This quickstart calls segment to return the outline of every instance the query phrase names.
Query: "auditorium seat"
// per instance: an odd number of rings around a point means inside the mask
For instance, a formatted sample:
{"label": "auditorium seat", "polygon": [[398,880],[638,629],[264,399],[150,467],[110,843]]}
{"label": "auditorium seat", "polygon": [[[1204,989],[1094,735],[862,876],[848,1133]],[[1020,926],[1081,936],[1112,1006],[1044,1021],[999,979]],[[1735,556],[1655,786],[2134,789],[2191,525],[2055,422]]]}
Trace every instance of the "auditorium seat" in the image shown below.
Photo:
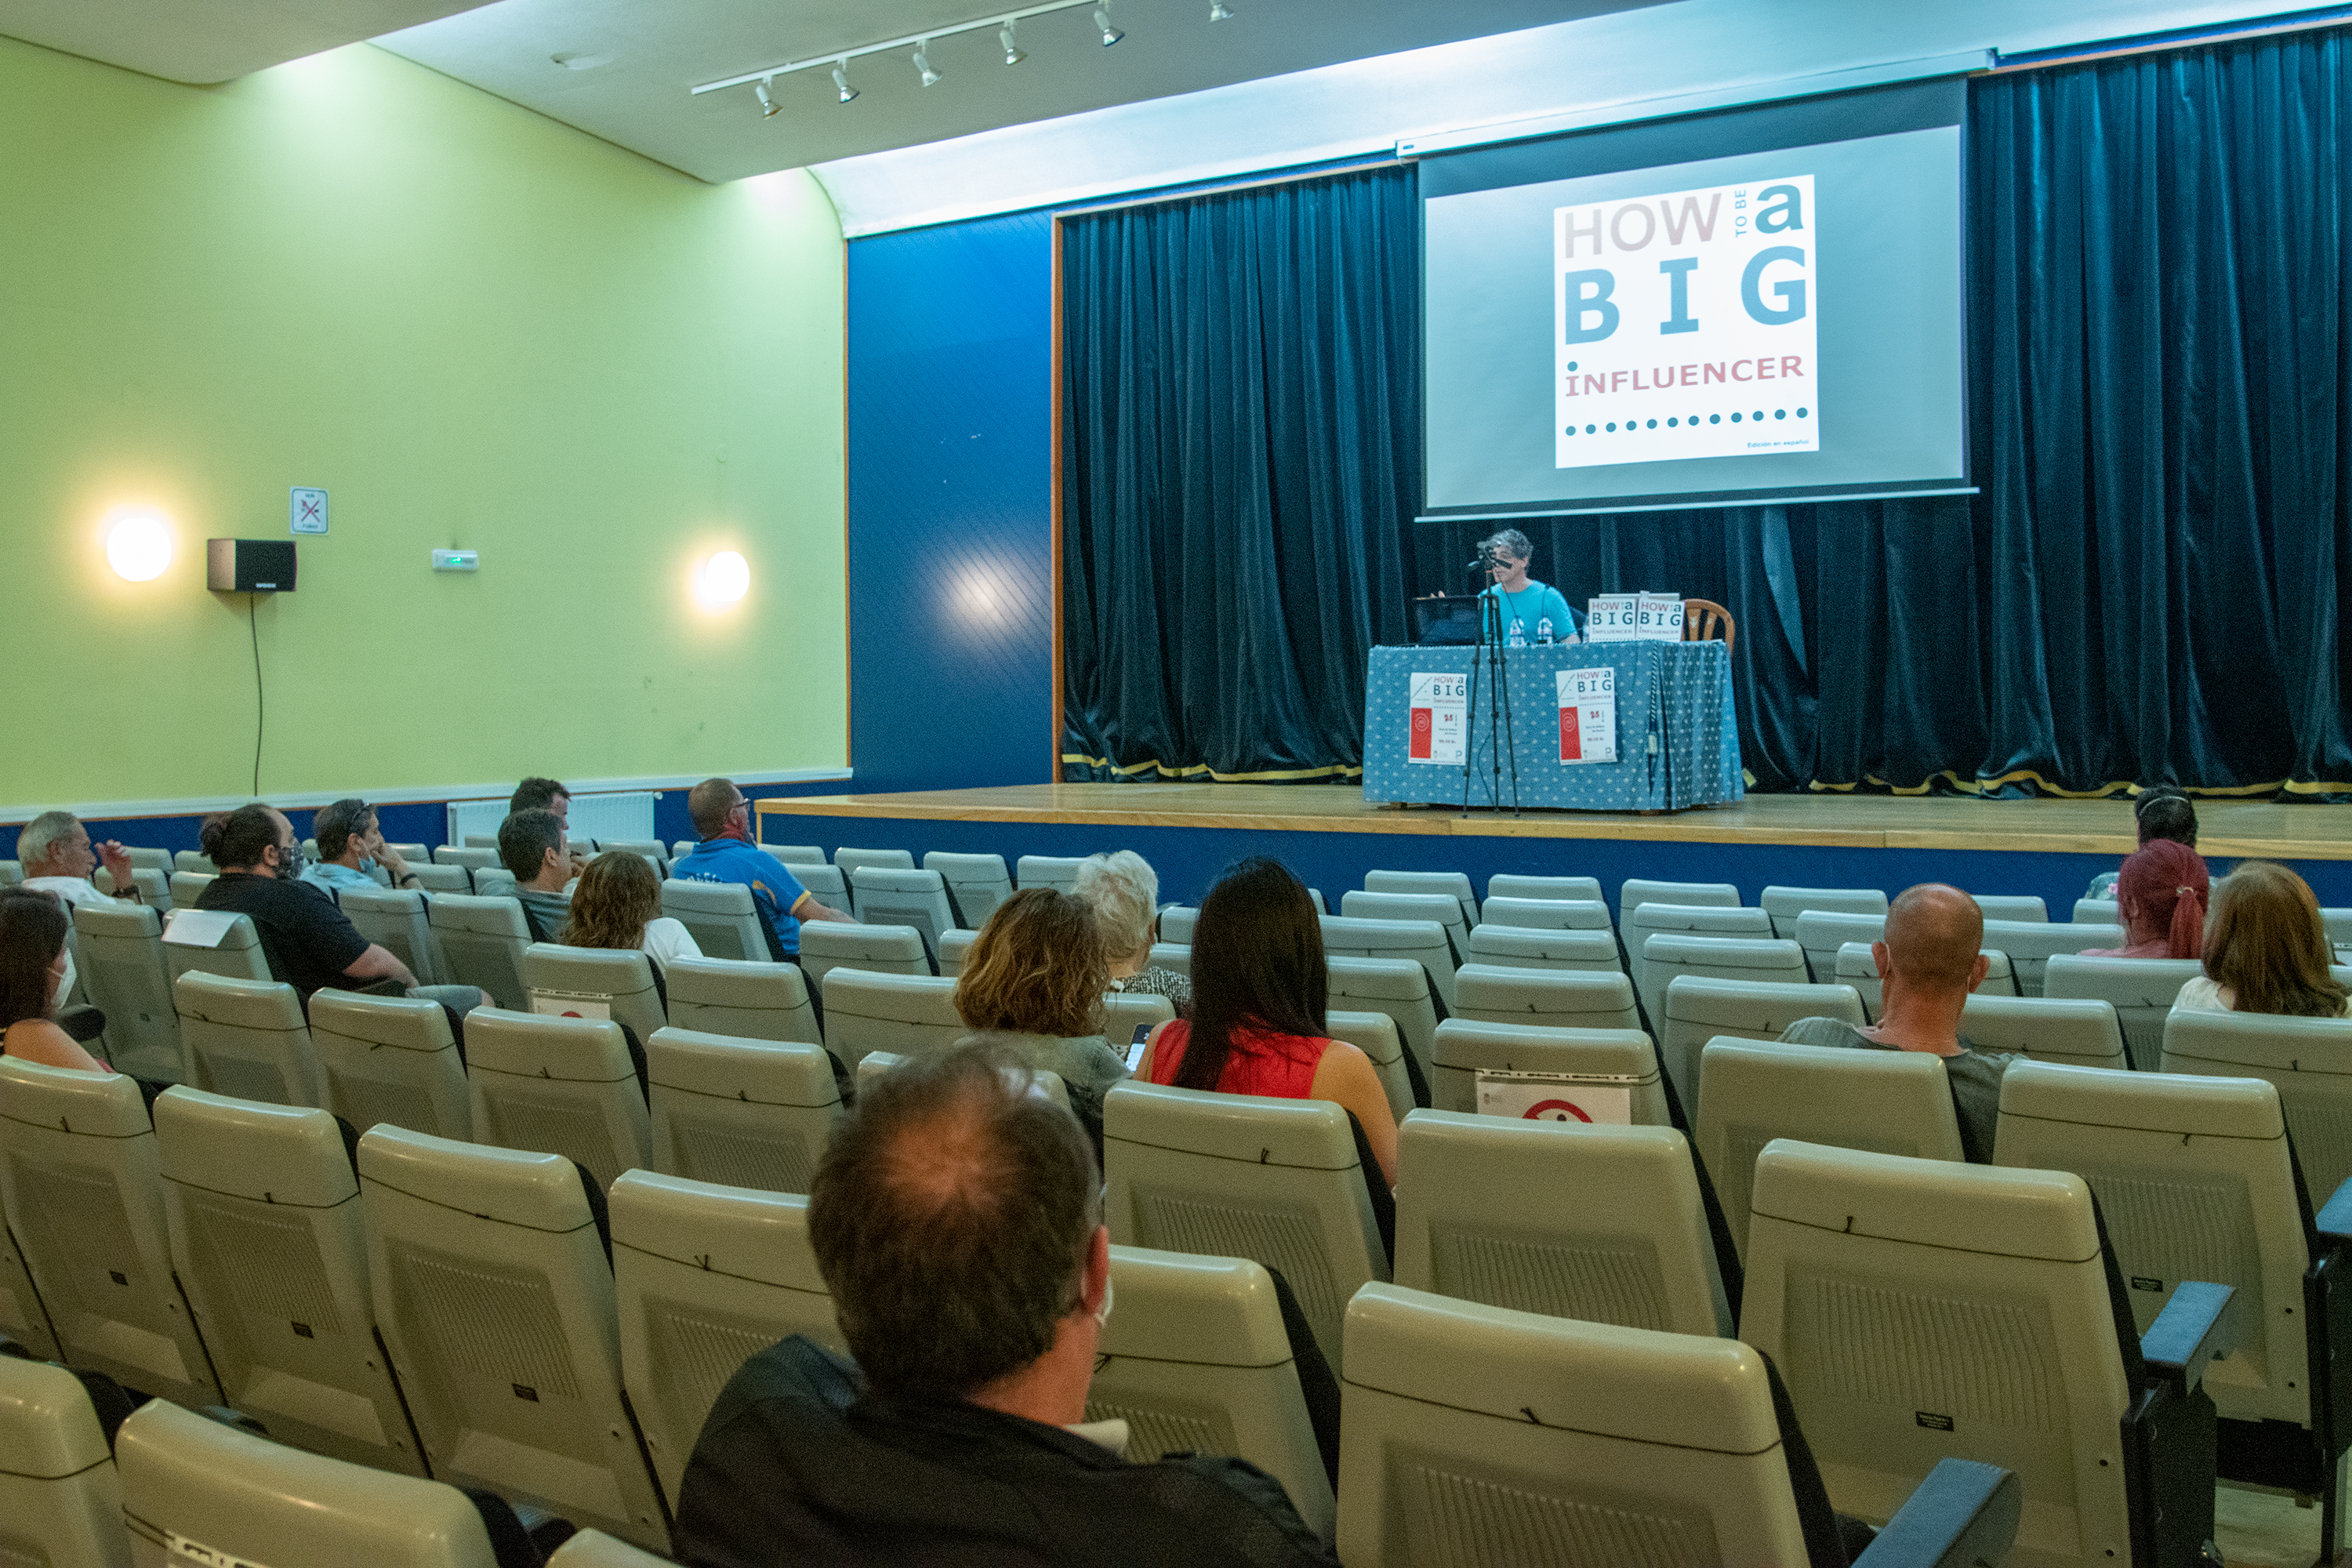
{"label": "auditorium seat", "polygon": [[1970,894],[1985,920],[2012,922],[2048,922],[2046,903],[2038,896]]}
{"label": "auditorium seat", "polygon": [[530,1011],[557,1016],[607,1017],[630,1030],[640,1044],[668,1023],[666,1008],[656,989],[650,957],[644,951],[576,948],[541,942],[530,944],[523,952],[521,970]]}
{"label": "auditorium seat", "polygon": [[433,850],[433,862],[437,865],[461,867],[470,871],[500,865],[500,858],[496,847],[454,847],[444,845]]}
{"label": "auditorium seat", "polygon": [[1750,1247],[1750,1197],[1758,1156],[1768,1143],[1781,1139],[1958,1163],[1965,1158],[1943,1059],[1922,1052],[1810,1047],[1727,1039],[1707,1044],[1700,1052],[1701,1104],[1694,1119],[1695,1139],[1743,1258]]}
{"label": "auditorium seat", "polygon": [[121,1070],[161,1082],[184,1081],[188,1072],[161,939],[161,921],[154,910],[143,908],[110,910],[85,905],[73,910],[77,970],[86,994],[107,1016],[106,1045],[109,1059]]}
{"label": "auditorium seat", "polygon": [[958,976],[979,933],[976,930],[959,929],[942,932],[937,945],[936,956],[940,973],[944,976]]}
{"label": "auditorium seat", "polygon": [[407,967],[420,984],[448,984],[446,962],[431,927],[426,896],[416,889],[345,889],[337,894],[338,904],[362,937],[386,949]]}
{"label": "auditorium seat", "polygon": [[1465,921],[1459,900],[1449,893],[1347,891],[1340,896],[1342,918],[1389,921],[1433,921],[1444,927],[1455,964],[1465,961],[1470,922]]}
{"label": "auditorium seat", "polygon": [[2112,1006],[2102,1001],[2002,996],[1979,994],[1969,997],[1958,1028],[1979,1049],[2023,1053],[2034,1061],[2123,1070],[2128,1067],[2122,1034]]}
{"label": "auditorium seat", "polygon": [[806,1194],[827,1141],[844,1111],[830,1060],[821,1047],[803,1043],[742,1039],[669,1026],[655,1033],[647,1043],[652,1171],[736,1187]]}
{"label": "auditorium seat", "polygon": [[547,1568],[659,1568],[671,1560],[646,1552],[596,1530],[582,1530],[570,1536],[547,1557]]}
{"label": "auditorium seat", "polygon": [[598,839],[596,845],[598,853],[626,852],[637,854],[646,859],[659,878],[665,876],[671,851],[658,839]]}
{"label": "auditorium seat", "polygon": [[1654,1023],[1659,987],[1652,986],[1645,953],[1649,938],[1654,935],[1772,941],[1771,918],[1759,909],[1714,905],[1686,905],[1651,900],[1622,915],[1619,931],[1627,963],[1627,972],[1646,1014]]}
{"label": "auditorium seat", "polygon": [[923,856],[922,869],[939,874],[944,880],[954,911],[953,926],[975,931],[982,928],[997,905],[1011,896],[1013,887],[1003,856],[992,854],[965,854],[933,851]]}
{"label": "auditorium seat", "polygon": [[124,851],[134,869],[152,869],[160,871],[167,878],[176,868],[173,852],[156,847],[127,845]]}
{"label": "auditorium seat", "polygon": [[2167,1018],[2183,984],[2203,974],[2202,962],[2193,959],[2127,959],[2058,954],[2045,961],[2042,995],[2052,998],[2105,1000],[2115,1008],[2133,1067],[2143,1071],[2158,1070],[2163,1048]]}
{"label": "auditorium seat", "polygon": [[1683,907],[1740,908],[1742,902],[1737,887],[1728,883],[1702,883],[1630,879],[1621,884],[1617,915],[1621,928],[1643,904],[1662,903]]}
{"label": "auditorium seat", "polygon": [[20,885],[24,879],[21,861],[13,859],[0,859],[0,888]]}
{"label": "auditorium seat", "polygon": [[1588,1125],[1428,1110],[1412,1114],[1400,1128],[1396,1284],[1449,1298],[1521,1311],[1672,1332],[1729,1336],[1735,1311],[1720,1278],[1689,1145],[1682,1132],[1663,1125]]}
{"label": "auditorium seat", "polygon": [[1553,1027],[1632,1029],[1640,1027],[1633,990],[1626,976],[1617,973],[1559,972],[1469,965],[1456,978],[1456,1003],[1452,1015],[1468,1021]]}
{"label": "auditorium seat", "polygon": [[57,1360],[60,1352],[49,1315],[34,1285],[21,1248],[4,1215],[0,1213],[0,1334],[16,1342],[34,1356],[45,1360]]}
{"label": "auditorium seat", "polygon": [[1182,905],[1171,905],[1163,908],[1159,914],[1160,937],[1162,942],[1190,947],[1198,913],[1197,908]]}
{"label": "auditorium seat", "polygon": [[841,868],[829,865],[805,865],[793,864],[784,868],[803,888],[819,902],[837,910],[849,913],[850,899],[845,874]]}
{"label": "auditorium seat", "polygon": [[1055,857],[1024,855],[1018,858],[1014,868],[1014,879],[1017,888],[1049,887],[1066,893],[1074,886],[1078,867],[1084,863],[1084,857]]}
{"label": "auditorium seat", "polygon": [[[472,849],[485,849],[495,851],[497,847],[497,834],[465,834],[462,847]],[[571,847],[580,850],[593,852],[593,840],[579,838],[572,838],[568,841]]]}
{"label": "auditorium seat", "polygon": [[174,1087],[156,1099],[153,1116],[173,1263],[198,1321],[226,1402],[283,1441],[345,1460],[420,1477],[426,1472],[398,1386],[378,1347],[367,1273],[365,1232],[353,1160],[333,1117],[322,1110],[266,1105]]}
{"label": "auditorium seat", "polygon": [[[1861,997],[1867,1018],[1875,1023],[1883,1002],[1883,982],[1877,971],[1874,951],[1870,943],[1856,942],[1845,943],[1836,953],[1832,976],[1837,983],[1853,987]],[[1997,951],[1982,950],[1988,971],[1973,995],[2015,996],[2018,991],[2009,955]]]}
{"label": "auditorium seat", "polygon": [[[182,973],[198,972],[255,981],[268,981],[273,978],[256,928],[249,915],[235,913],[216,943],[204,944],[173,939],[175,921],[189,911],[175,910],[174,921],[164,925],[163,948],[166,969],[175,983]],[[178,928],[184,936],[192,927]]]}
{"label": "auditorium seat", "polygon": [[761,961],[707,958],[672,960],[664,970],[668,1016],[675,1027],[715,1035],[765,1040],[798,1041],[823,1046],[823,1037],[810,997],[808,978],[798,965]]}
{"label": "auditorium seat", "polygon": [[1803,911],[1796,917],[1793,934],[1806,953],[1808,965],[1815,983],[1844,982],[1849,978],[1839,968],[1840,949],[1858,942],[1865,949],[1884,938],[1885,916],[1830,911]]}
{"label": "auditorium seat", "polygon": [[1622,973],[1621,954],[1613,931],[1604,927],[1593,930],[1551,930],[1483,923],[1471,930],[1464,957],[1465,963],[1576,972]]}
{"label": "auditorium seat", "polygon": [[1432,1079],[1432,1109],[1451,1112],[1475,1113],[1479,1073],[1538,1073],[1577,1079],[1622,1080],[1630,1094],[1630,1113],[1634,1125],[1666,1126],[1671,1120],[1656,1053],[1648,1035],[1631,1027],[1548,1027],[1535,1025],[1480,1023],[1453,1017],[1436,1026]]}
{"label": "auditorium seat", "polygon": [[1375,1221],[1368,1183],[1383,1177],[1360,1167],[1347,1110],[1328,1101],[1241,1096],[1171,1089],[1129,1081],[1112,1086],[1104,1099],[1108,1222],[1114,1243],[1252,1259],[1285,1277],[1334,1371],[1340,1371],[1340,1328],[1345,1304],[1359,1286],[1389,1277],[1389,1260]]}
{"label": "auditorium seat", "polygon": [[828,971],[822,985],[827,1047],[852,1072],[868,1051],[884,1050],[903,1054],[946,1048],[969,1033],[954,1008],[955,978],[889,973],[844,966]]}
{"label": "auditorium seat", "polygon": [[[131,883],[144,903],[161,912],[171,910],[170,879],[173,874],[170,870],[133,866]],[[111,873],[101,866],[91,876],[92,884],[100,892],[118,897],[121,891]]]}
{"label": "auditorium seat", "polygon": [[865,868],[912,870],[917,867],[910,850],[890,848],[861,848],[840,846],[834,853],[833,864],[846,876]]}
{"label": "auditorium seat", "polygon": [[2023,1491],[2023,1517],[2011,1565],[2200,1563],[2213,1533],[2214,1436],[2197,1388],[2206,1360],[2231,1342],[2213,1320],[2230,1305],[2224,1289],[2177,1292],[2165,1318],[2145,1336],[2131,1335],[2130,1309],[2101,1235],[2090,1191],[2078,1176],[1779,1142],[1759,1158],[1739,1337],[1778,1363],[1835,1507],[1872,1521],[1885,1519],[1941,1459],[1958,1453],[2014,1470]]}
{"label": "auditorium seat", "polygon": [[1607,905],[1599,900],[1541,900],[1490,895],[1483,907],[1482,926],[1495,928],[1614,933]]}
{"label": "auditorium seat", "polygon": [[[1417,1568],[1429,1563],[1670,1563],[1681,1568],[1801,1568],[1848,1560],[1802,1432],[1779,1395],[1765,1357],[1739,1341],[1614,1326],[1455,1301],[1397,1285],[1362,1289],[1348,1310],[1338,1551],[1349,1568]],[[1891,1562],[1947,1564],[2000,1563],[2017,1527],[2017,1483],[2005,1470],[1949,1459],[1916,1492],[1916,1506],[1888,1525],[1889,1544],[1909,1552],[1861,1553],[1856,1568]]]}
{"label": "auditorium seat", "polygon": [[1685,973],[1673,979],[1664,990],[1658,1055],[1673,1083],[1687,1116],[1697,1112],[1699,1053],[1707,1042],[1717,1037],[1738,1037],[1774,1042],[1798,1019],[1814,1016],[1836,1017],[1860,1027],[1866,1021],[1859,994],[1849,985],[1749,981]]}
{"label": "auditorium seat", "polygon": [[2116,949],[2124,945],[2125,934],[2121,927],[2064,922],[1987,919],[1982,942],[1983,948],[2006,953],[2011,961],[2019,994],[2032,997],[2044,994],[2044,967],[2052,956],[2076,954],[2086,949]]}
{"label": "auditorium seat", "polygon": [[1656,932],[1643,940],[1641,969],[1645,980],[1641,998],[1653,1030],[1663,1037],[1665,1026],[1665,997],[1668,987],[1678,978],[1706,978],[1756,984],[1805,985],[1810,980],[1801,947],[1795,941],[1757,937],[1696,936],[1679,932]]}
{"label": "auditorium seat", "polygon": [[1087,1421],[1125,1420],[1129,1430],[1126,1458],[1148,1464],[1173,1452],[1238,1458],[1255,1464],[1279,1482],[1305,1523],[1327,1542],[1334,1531],[1336,1508],[1271,1275],[1256,1261],[1116,1245],[1110,1251],[1110,1276],[1117,1301],[1098,1342],[1097,1364],[1084,1410]]}
{"label": "auditorium seat", "polygon": [[104,1373],[129,1387],[194,1406],[215,1404],[221,1398],[206,1352],[172,1267],[155,1137],[140,1088],[129,1076],[75,1071],[0,1056],[0,1203],[68,1363]]}
{"label": "auditorium seat", "polygon": [[[761,844],[757,846],[782,865],[796,869],[801,866],[828,867],[831,863],[823,849],[816,846],[796,846],[772,844]],[[691,853],[698,847],[694,842],[681,841],[676,847],[677,858]]]}
{"label": "auditorium seat", "polygon": [[1759,904],[1771,919],[1774,935],[1783,939],[1796,938],[1795,921],[1803,912],[1842,912],[1885,916],[1889,902],[1884,890],[1876,889],[1832,889],[1779,886],[1769,886],[1761,890]]}
{"label": "auditorium seat", "polygon": [[874,926],[830,921],[804,922],[801,928],[800,965],[809,984],[822,997],[824,977],[835,967],[848,967],[876,973],[930,978],[934,972],[919,931],[905,926]]}
{"label": "auditorium seat", "polygon": [[688,1458],[717,1396],[746,1358],[796,1332],[845,1354],[832,1304],[808,1239],[806,1197],[718,1184],[634,1170],[614,1183],[611,1193],[612,1271],[619,1328],[621,1380],[642,1426],[656,1475],[674,1513]]}
{"label": "auditorium seat", "polygon": [[20,1568],[130,1568],[131,1560],[116,1466],[104,1431],[83,1382],[64,1367],[0,1354],[0,1562]]}
{"label": "auditorium seat", "polygon": [[1465,928],[1478,924],[1481,917],[1473,885],[1468,875],[1455,871],[1407,871],[1368,869],[1363,885],[1368,892],[1433,893],[1454,897],[1461,906]]}
{"label": "auditorium seat", "polygon": [[2160,1066],[2163,1072],[2265,1079],[2275,1087],[2312,1199],[2322,1203],[2352,1175],[2352,1020],[2181,1010],[2169,1014],[2163,1032]]}
{"label": "auditorium seat", "polygon": [[408,863],[411,873],[416,879],[415,890],[421,891],[430,899],[445,893],[473,894],[475,881],[467,868],[460,866],[443,866],[418,861]]}
{"label": "auditorium seat", "polygon": [[2117,899],[2085,899],[2076,900],[2072,917],[2074,922],[2121,926],[2126,923]]}
{"label": "auditorium seat", "polygon": [[173,868],[175,873],[194,873],[209,877],[216,875],[218,868],[209,858],[198,851],[182,850],[175,854],[173,860]]}
{"label": "auditorium seat", "polygon": [[1398,959],[1418,962],[1429,974],[1432,987],[1449,1008],[1454,1005],[1456,963],[1451,941],[1443,923],[1435,921],[1353,919],[1326,915],[1321,917],[1322,938],[1327,956]]}
{"label": "auditorium seat", "polygon": [[520,902],[511,898],[485,898],[452,893],[434,896],[429,904],[430,923],[441,945],[454,983],[472,985],[488,994],[499,1007],[513,1010],[528,1009],[528,993],[522,972],[523,953],[532,942]]}
{"label": "auditorium seat", "polygon": [[922,936],[927,953],[935,960],[940,934],[957,926],[945,879],[940,872],[857,864],[847,870],[855,912],[860,921],[877,924],[912,927]]}
{"label": "auditorium seat", "polygon": [[480,1487],[659,1551],[668,1547],[666,1515],[620,1378],[617,1317],[601,1189],[589,1187],[570,1158],[451,1142],[382,1126],[362,1135],[358,1153],[375,1313],[436,1476],[455,1485]]}
{"label": "auditorium seat", "polygon": [[314,993],[310,1005],[310,1037],[323,1081],[322,1108],[361,1130],[383,1122],[417,1131],[467,1142],[473,1136],[469,1087],[446,1008],[427,998],[373,996],[329,988]]}
{"label": "auditorium seat", "polygon": [[1546,876],[1498,873],[1488,879],[1486,899],[1503,898],[1548,901],[1605,901],[1605,893],[1597,879],[1581,876]]}
{"label": "auditorium seat", "polygon": [[1138,1026],[1153,1027],[1174,1019],[1177,1012],[1169,998],[1159,994],[1108,992],[1103,998],[1104,1014],[1102,1034],[1115,1050],[1124,1054]]}
{"label": "auditorium seat", "polygon": [[304,1014],[292,985],[191,971],[174,980],[173,993],[194,1087],[215,1093],[276,1105],[317,1106],[323,1102],[323,1081]]}
{"label": "auditorium seat", "polygon": [[651,1156],[648,1103],[617,1023],[547,1016],[478,1007],[465,1018],[467,1067],[475,1140],[510,1150],[559,1154],[585,1167],[602,1190],[623,1170],[646,1166]]}
{"label": "auditorium seat", "polygon": [[1162,941],[1152,943],[1147,966],[1165,969],[1190,977],[1191,950],[1190,944]]}
{"label": "auditorium seat", "polygon": [[[1002,1069],[1009,1086],[1024,1091],[1034,1091],[1066,1110],[1071,1109],[1066,1082],[1054,1070],[1015,1065]],[[869,1091],[877,1079],[914,1058],[908,1056],[884,1050],[867,1052],[859,1061],[856,1072],[856,1087],[861,1095]]]}
{"label": "auditorium seat", "polygon": [[[1384,1013],[1373,1011],[1327,1010],[1324,1026],[1329,1037],[1357,1046],[1372,1064],[1388,1100],[1392,1116],[1400,1120],[1416,1107],[1412,1075],[1406,1065],[1405,1048],[1394,1018]],[[1113,1048],[1122,1048],[1123,1036],[1112,1037]]]}
{"label": "auditorium seat", "polygon": [[661,886],[661,914],[680,921],[704,957],[726,960],[770,962],[767,926],[749,886],[739,883],[670,879]]}
{"label": "auditorium seat", "polygon": [[388,843],[385,847],[398,856],[414,870],[418,865],[431,863],[431,847],[422,843]]}
{"label": "auditorium seat", "polygon": [[1356,1012],[1371,1011],[1386,1014],[1393,1020],[1404,1046],[1417,1058],[1425,1079],[1428,1076],[1433,1036],[1442,1014],[1426,971],[1417,961],[1406,959],[1359,958],[1344,956],[1327,957],[1327,1007]]}

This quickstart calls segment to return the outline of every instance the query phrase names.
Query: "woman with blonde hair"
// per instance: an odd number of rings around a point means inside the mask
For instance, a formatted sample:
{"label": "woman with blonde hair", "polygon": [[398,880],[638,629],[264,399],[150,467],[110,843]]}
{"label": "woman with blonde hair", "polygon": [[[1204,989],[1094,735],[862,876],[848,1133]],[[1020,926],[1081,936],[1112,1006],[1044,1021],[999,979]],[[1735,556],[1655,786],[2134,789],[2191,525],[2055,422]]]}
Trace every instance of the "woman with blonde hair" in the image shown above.
{"label": "woman with blonde hair", "polygon": [[1192,1012],[1192,987],[1184,973],[1150,964],[1151,949],[1158,933],[1158,879],[1150,865],[1131,849],[1091,856],[1078,865],[1071,894],[1092,908],[1101,927],[1108,954],[1109,988],[1122,992],[1166,995],[1181,1018]]}
{"label": "woman with blonde hair", "polygon": [[612,850],[595,857],[583,872],[572,891],[569,920],[552,940],[565,946],[646,952],[658,974],[672,959],[703,957],[690,932],[679,921],[661,914],[660,882],[644,856],[630,850]]}
{"label": "woman with blonde hair", "polygon": [[1029,1068],[1055,1072],[1063,1079],[1080,1120],[1099,1142],[1102,1096],[1110,1086],[1129,1076],[1124,1058],[1103,1037],[1103,999],[1109,963],[1095,912],[1087,903],[1050,888],[1020,889],[996,908],[969,951],[958,978],[953,998],[960,1018],[973,1031],[1000,1035]]}
{"label": "woman with blonde hair", "polygon": [[2330,972],[2332,953],[2314,892],[2299,876],[2277,864],[2250,860],[2213,886],[2210,917],[2203,936],[2204,975],[2186,983],[2175,1003],[2175,1008],[2298,1016],[2333,1017],[2352,1016],[2352,998]]}

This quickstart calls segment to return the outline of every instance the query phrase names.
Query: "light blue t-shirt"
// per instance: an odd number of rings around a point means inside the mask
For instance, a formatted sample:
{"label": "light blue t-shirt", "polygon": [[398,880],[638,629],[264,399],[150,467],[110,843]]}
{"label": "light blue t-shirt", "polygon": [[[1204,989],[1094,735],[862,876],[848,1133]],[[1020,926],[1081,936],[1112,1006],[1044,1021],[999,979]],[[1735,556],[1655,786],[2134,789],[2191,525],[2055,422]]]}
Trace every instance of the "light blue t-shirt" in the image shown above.
{"label": "light blue t-shirt", "polygon": [[1534,646],[1540,638],[1542,622],[1549,621],[1551,640],[1558,643],[1572,639],[1582,625],[1558,590],[1530,577],[1528,587],[1507,594],[1497,585],[1491,585],[1482,592],[1498,600],[1502,605],[1502,639],[1507,646]]}
{"label": "light blue t-shirt", "polygon": [[332,895],[341,890],[352,889],[383,890],[383,885],[365,872],[333,862],[312,862],[301,872],[299,879],[318,887]]}
{"label": "light blue t-shirt", "polygon": [[672,866],[671,876],[677,879],[738,883],[751,888],[756,907],[766,921],[772,935],[773,956],[779,959],[797,956],[800,922],[791,911],[806,891],[782,863],[763,850],[740,838],[721,837],[705,840]]}

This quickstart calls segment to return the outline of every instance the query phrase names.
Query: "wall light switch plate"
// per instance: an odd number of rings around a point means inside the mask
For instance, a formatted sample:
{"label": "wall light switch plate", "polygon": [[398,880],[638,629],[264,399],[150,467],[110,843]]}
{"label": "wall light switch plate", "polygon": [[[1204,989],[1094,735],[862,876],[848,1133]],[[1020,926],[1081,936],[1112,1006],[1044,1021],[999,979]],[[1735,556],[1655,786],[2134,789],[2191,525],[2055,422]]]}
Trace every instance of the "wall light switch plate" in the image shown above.
{"label": "wall light switch plate", "polygon": [[474,550],[441,549],[436,548],[431,552],[433,570],[446,572],[476,572],[478,568],[478,552]]}

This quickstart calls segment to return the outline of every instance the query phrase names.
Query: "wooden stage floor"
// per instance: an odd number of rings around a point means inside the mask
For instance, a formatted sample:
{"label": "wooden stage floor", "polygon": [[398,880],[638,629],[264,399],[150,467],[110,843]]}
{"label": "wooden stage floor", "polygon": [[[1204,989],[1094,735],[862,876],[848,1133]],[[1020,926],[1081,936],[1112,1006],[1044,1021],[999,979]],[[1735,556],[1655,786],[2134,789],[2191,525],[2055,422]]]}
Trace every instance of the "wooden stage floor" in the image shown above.
{"label": "wooden stage floor", "polygon": [[[762,799],[755,803],[764,837],[785,838],[793,816],[1387,834],[2124,855],[2136,847],[2129,801],[1981,800],[1943,796],[1751,795],[1738,805],[1663,815],[1475,811],[1465,820],[1455,808],[1369,806],[1354,786],[1187,784],[1050,784],[979,789]],[[2352,860],[2352,806],[2199,800],[2200,848],[2208,858]]]}

